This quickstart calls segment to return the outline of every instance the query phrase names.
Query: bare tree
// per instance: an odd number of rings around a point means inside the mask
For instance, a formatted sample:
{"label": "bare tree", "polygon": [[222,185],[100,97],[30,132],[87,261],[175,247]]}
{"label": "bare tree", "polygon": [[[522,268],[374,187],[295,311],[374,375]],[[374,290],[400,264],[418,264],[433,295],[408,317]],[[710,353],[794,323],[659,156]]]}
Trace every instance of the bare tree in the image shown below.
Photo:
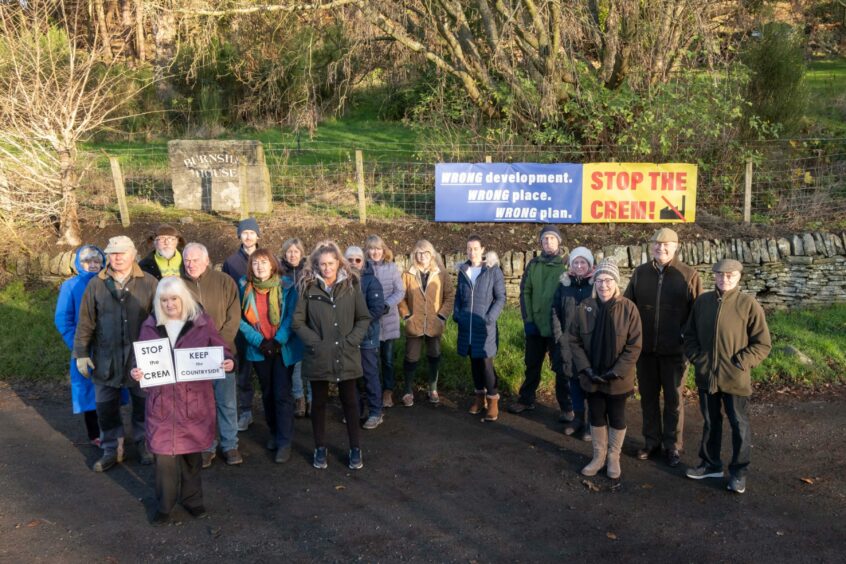
{"label": "bare tree", "polygon": [[112,62],[103,62],[103,42],[94,40],[100,49],[80,50],[74,32],[68,26],[64,0],[30,0],[26,6],[0,4],[0,140],[0,167],[6,179],[5,187],[0,184],[0,199],[10,204],[0,211],[5,221],[53,222],[58,224],[59,244],[77,245],[81,242],[78,216],[79,190],[85,171],[79,159],[78,145],[107,123],[125,116],[118,115],[124,103],[134,92],[125,93],[124,76]]}

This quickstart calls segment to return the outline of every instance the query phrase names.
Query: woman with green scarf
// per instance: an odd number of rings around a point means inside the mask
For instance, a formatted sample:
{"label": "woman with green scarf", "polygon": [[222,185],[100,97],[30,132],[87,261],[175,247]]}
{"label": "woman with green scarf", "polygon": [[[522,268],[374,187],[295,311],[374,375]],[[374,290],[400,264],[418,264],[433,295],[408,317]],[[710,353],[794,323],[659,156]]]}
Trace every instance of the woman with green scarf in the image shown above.
{"label": "woman with green scarf", "polygon": [[261,386],[263,403],[267,424],[271,434],[267,444],[268,449],[276,451],[275,459],[278,464],[290,461],[293,435],[294,405],[292,390],[292,374],[294,365],[302,359],[303,348],[301,342],[290,327],[297,300],[297,293],[293,277],[279,275],[279,265],[272,253],[264,249],[258,249],[250,257],[250,266],[247,273],[239,282],[242,310],[240,330],[247,343],[246,359],[252,362]]}

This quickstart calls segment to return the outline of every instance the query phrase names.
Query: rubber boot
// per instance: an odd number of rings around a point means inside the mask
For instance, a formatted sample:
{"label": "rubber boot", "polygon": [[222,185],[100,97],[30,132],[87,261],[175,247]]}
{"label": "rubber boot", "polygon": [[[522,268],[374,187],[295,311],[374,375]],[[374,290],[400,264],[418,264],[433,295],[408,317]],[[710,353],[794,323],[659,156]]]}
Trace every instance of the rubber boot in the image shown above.
{"label": "rubber boot", "polygon": [[485,390],[476,390],[473,403],[468,411],[472,415],[477,415],[481,413],[485,408]]}
{"label": "rubber boot", "polygon": [[607,466],[607,477],[614,479],[618,479],[621,475],[620,456],[623,443],[626,433],[626,429],[618,429],[610,428],[608,437]]}
{"label": "rubber boot", "polygon": [[499,411],[498,407],[498,403],[500,398],[499,394],[492,396],[487,396],[487,411],[483,421],[489,422],[493,422],[497,420]]}
{"label": "rubber boot", "polygon": [[593,454],[593,458],[590,463],[581,470],[581,474],[587,476],[595,476],[605,464],[608,448],[608,426],[597,427],[591,426],[590,431],[592,438]]}
{"label": "rubber boot", "polygon": [[413,389],[415,377],[418,362],[404,362],[405,391],[406,394],[413,393]]}

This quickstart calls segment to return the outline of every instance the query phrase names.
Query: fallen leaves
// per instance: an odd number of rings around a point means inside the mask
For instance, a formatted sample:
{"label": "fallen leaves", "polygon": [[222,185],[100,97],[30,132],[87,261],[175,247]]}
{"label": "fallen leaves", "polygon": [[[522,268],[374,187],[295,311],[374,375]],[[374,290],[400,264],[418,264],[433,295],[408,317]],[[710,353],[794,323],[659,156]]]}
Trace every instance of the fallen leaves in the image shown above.
{"label": "fallen leaves", "polygon": [[617,536],[614,532],[610,532],[610,531],[606,533],[606,537],[611,540],[617,540],[618,537]]}
{"label": "fallen leaves", "polygon": [[596,492],[600,491],[600,487],[595,483],[591,480],[583,479],[581,482],[588,490],[592,492]]}
{"label": "fallen leaves", "polygon": [[815,480],[813,478],[807,477],[803,477],[799,480],[806,484],[811,485],[815,484]]}

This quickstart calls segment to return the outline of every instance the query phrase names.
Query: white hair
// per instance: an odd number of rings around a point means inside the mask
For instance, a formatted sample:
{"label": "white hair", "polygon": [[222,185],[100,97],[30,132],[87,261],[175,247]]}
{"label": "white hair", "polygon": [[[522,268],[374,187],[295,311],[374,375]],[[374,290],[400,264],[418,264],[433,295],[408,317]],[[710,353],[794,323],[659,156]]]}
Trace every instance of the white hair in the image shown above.
{"label": "white hair", "polygon": [[190,242],[183,248],[182,253],[183,257],[188,254],[189,251],[195,249],[199,250],[205,258],[209,258],[209,253],[207,247],[201,243],[197,242]]}
{"label": "white hair", "polygon": [[193,321],[203,312],[202,308],[193,297],[185,283],[180,277],[170,276],[162,279],[158,284],[154,300],[154,310],[157,321],[161,324],[168,318],[162,307],[161,298],[177,296],[182,301],[182,321],[188,320]]}

